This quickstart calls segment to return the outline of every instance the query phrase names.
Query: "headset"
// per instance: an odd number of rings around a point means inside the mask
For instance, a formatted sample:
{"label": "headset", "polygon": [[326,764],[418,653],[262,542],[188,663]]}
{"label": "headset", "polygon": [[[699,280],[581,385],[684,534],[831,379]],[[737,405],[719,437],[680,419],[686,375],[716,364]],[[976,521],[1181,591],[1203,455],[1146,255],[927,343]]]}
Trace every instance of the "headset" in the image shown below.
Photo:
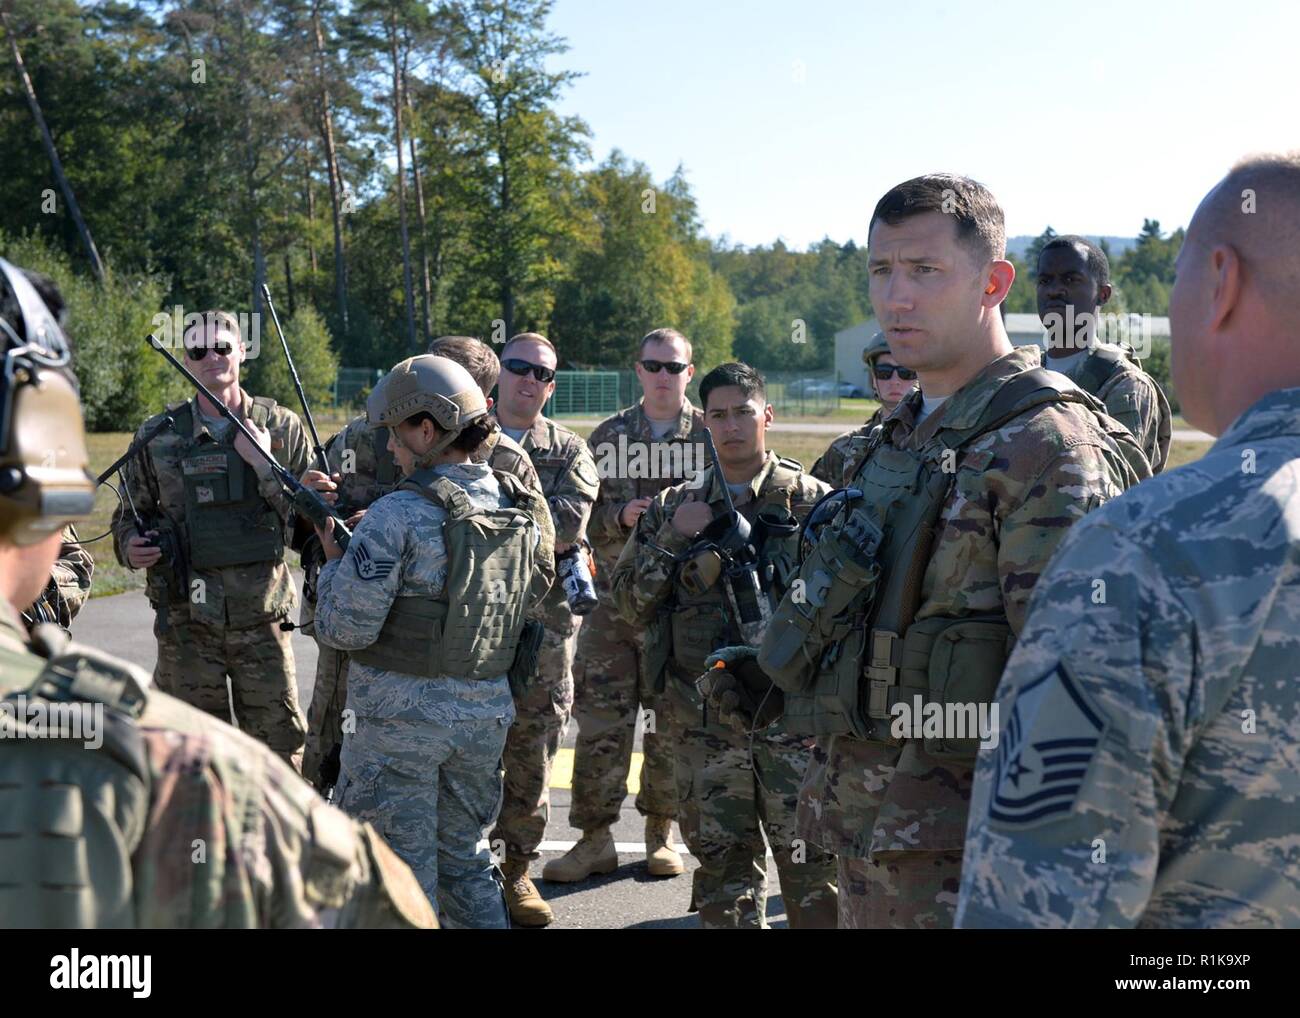
{"label": "headset", "polygon": [[71,347],[56,317],[22,271],[0,257],[0,349],[3,353],[3,380],[0,384],[0,535],[19,546],[29,546],[61,531],[66,524],[87,519],[93,510],[95,483],[90,469],[78,389],[71,368]]}

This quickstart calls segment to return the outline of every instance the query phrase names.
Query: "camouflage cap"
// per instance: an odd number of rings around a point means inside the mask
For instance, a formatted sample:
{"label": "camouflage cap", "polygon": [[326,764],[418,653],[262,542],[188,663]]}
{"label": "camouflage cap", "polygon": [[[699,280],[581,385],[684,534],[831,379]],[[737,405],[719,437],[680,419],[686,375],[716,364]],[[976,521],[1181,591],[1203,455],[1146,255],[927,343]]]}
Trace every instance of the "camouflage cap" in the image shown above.
{"label": "camouflage cap", "polygon": [[428,412],[441,430],[455,434],[488,414],[486,398],[467,370],[448,358],[426,354],[409,358],[396,365],[375,387],[367,401],[367,419],[370,428],[391,427],[419,413]]}
{"label": "camouflage cap", "polygon": [[862,352],[862,360],[868,367],[872,366],[875,358],[890,351],[883,332],[877,332]]}

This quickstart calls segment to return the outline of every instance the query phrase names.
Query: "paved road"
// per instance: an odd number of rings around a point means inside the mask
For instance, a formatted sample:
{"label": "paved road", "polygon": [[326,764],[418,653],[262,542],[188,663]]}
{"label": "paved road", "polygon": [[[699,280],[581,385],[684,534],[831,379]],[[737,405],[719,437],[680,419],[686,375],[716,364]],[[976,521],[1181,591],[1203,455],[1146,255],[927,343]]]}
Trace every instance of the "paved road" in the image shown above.
{"label": "paved road", "polygon": [[[578,928],[697,928],[698,920],[687,912],[690,896],[690,874],[695,868],[694,860],[686,854],[687,875],[671,879],[651,878],[647,872],[644,857],[644,826],[629,794],[613,833],[620,850],[620,868],[613,873],[575,885],[548,884],[538,879],[544,862],[563,853],[582,833],[569,826],[570,779],[577,724],[571,722],[553,775],[552,811],[541,861],[534,863],[532,873],[543,896],[551,903],[557,920],[549,929]],[[153,671],[157,648],[152,633],[152,614],[142,589],[89,601],[74,623],[74,637]],[[304,706],[310,702],[317,652],[314,642],[295,630],[292,638],[300,698]],[[769,859],[769,879],[773,894],[768,903],[769,922],[778,929],[786,925],[774,868]],[[633,787],[640,764],[640,731],[638,727],[635,743]],[[680,831],[674,828],[676,843],[682,845]]]}

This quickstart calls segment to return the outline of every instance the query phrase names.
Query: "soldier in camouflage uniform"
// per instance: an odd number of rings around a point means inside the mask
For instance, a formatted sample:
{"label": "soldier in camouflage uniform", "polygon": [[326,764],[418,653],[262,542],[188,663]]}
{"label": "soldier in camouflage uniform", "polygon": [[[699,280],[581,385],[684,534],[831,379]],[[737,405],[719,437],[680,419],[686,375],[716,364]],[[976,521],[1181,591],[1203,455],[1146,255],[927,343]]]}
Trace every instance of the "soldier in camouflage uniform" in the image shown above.
{"label": "soldier in camouflage uniform", "polygon": [[869,437],[873,430],[884,421],[899,403],[915,386],[916,373],[911,369],[903,367],[894,360],[882,332],[877,334],[863,351],[862,358],[867,367],[873,388],[881,405],[863,425],[838,436],[810,470],[812,476],[835,487],[842,486],[845,465],[853,458],[852,452],[859,440]]}
{"label": "soldier in camouflage uniform", "polygon": [[40,623],[52,623],[67,631],[75,617],[89,598],[94,567],[92,554],[80,544],[75,528],[70,525],[63,529],[59,556],[53,567],[49,581],[41,595],[31,607],[22,613],[24,624],[30,629]]}
{"label": "soldier in camouflage uniform", "polygon": [[[90,515],[95,484],[89,474],[81,414],[69,372],[49,367],[67,359],[66,341],[33,293],[10,281],[16,270],[0,262],[0,317],[20,340],[41,335],[43,350],[9,360],[21,373],[0,372],[0,409],[14,407],[37,423],[13,420],[11,435],[59,433],[58,459],[51,465],[44,449],[24,448],[20,438],[0,435],[0,462],[19,471],[23,483],[0,497],[0,695],[12,709],[7,723],[27,726],[26,738],[0,737],[0,925],[21,928],[433,927],[437,920],[409,870],[367,825],[357,824],[321,801],[285,763],[249,736],[153,688],[147,675],[125,662],[74,644],[52,626],[40,626],[30,642],[15,609],[38,596],[60,548],[59,523]],[[44,728],[39,739],[23,703],[84,718],[87,724]],[[21,403],[7,381],[14,376],[36,381]],[[58,505],[62,517],[40,517],[41,505]]]}
{"label": "soldier in camouflage uniform", "polygon": [[[504,847],[505,894],[512,920],[523,927],[549,925],[554,916],[528,876],[529,861],[536,858],[549,815],[549,779],[573,704],[573,663],[581,617],[571,612],[563,585],[557,583],[532,616],[546,627],[538,666],[522,696],[515,696],[516,720],[508,732],[504,756],[505,788],[499,820],[488,840]],[[540,415],[543,407],[553,392],[557,353],[550,341],[533,332],[514,336],[502,349],[496,416],[506,434],[527,452],[541,480],[555,528],[557,557],[575,549],[582,555],[588,517],[599,489],[599,477],[586,443],[577,434]]]}
{"label": "soldier in camouflage uniform", "polygon": [[[155,611],[158,654],[154,677],[158,687],[224,720],[231,717],[231,691],[236,722],[300,769],[306,726],[299,706],[290,633],[281,628],[298,600],[286,556],[296,518],[290,501],[264,461],[247,446],[247,440],[198,395],[188,403],[169,407],[177,426],[156,436],[125,467],[125,481],[136,510],[151,524],[150,534],[138,534],[132,515],[119,506],[113,517],[115,552],[122,565],[147,570],[147,593]],[[183,335],[190,369],[213,394],[241,416],[266,449],[289,471],[299,476],[308,466],[309,445],[299,416],[269,399],[249,396],[239,385],[240,366],[248,353],[236,319],[227,313],[211,312]],[[161,548],[149,544],[151,534],[167,530],[182,562],[164,562]],[[137,438],[161,420],[160,414],[143,423]]]}
{"label": "soldier in camouflage uniform", "polygon": [[[1173,377],[1188,421],[1219,437],[1205,457],[1137,487],[1074,527],[1037,587],[1019,643],[998,686],[1004,728],[998,747],[981,753],[974,787],[957,923],[969,927],[1300,927],[1300,751],[1300,693],[1294,664],[1300,651],[1300,589],[1295,582],[1300,510],[1295,473],[1300,454],[1300,316],[1294,304],[1294,280],[1300,268],[1300,155],[1245,159],[1203,200],[1188,228],[1170,301]],[[1242,194],[1254,194],[1261,215],[1243,211]]]}
{"label": "soldier in camouflage uniform", "polygon": [[445,925],[461,928],[505,927],[508,921],[490,855],[477,844],[498,811],[502,790],[501,756],[515,712],[507,672],[526,674],[534,662],[514,663],[527,614],[550,585],[537,556],[553,556],[553,547],[541,548],[539,518],[549,515],[545,503],[510,475],[471,459],[492,428],[485,398],[467,371],[447,358],[423,354],[399,363],[372,392],[367,411],[372,426],[388,428],[389,445],[405,478],[395,491],[372,504],[343,553],[328,530],[317,530],[328,560],[318,577],[315,627],[319,640],[350,653],[346,703],[356,729],[344,733],[337,795],[340,808],[372,823],[412,867]]}
{"label": "soldier in camouflage uniform", "polygon": [[[401,475],[387,446],[387,428],[370,429],[363,413],[327,442],[326,453],[332,479],[327,479],[318,471],[310,471],[301,479],[330,498],[335,496],[353,528],[371,503],[392,491]],[[347,654],[316,640],[320,652],[309,713],[304,773],[323,792],[334,786],[343,736],[351,721],[343,716],[346,697]],[[497,383],[501,363],[488,345],[472,337],[446,336],[433,340],[429,352],[451,359],[468,370],[486,398]],[[537,495],[543,495],[540,481],[528,455],[515,441],[497,429],[472,456],[476,462],[487,462],[492,468],[512,474]],[[318,543],[313,540],[304,551],[304,603],[301,628],[310,630],[315,604],[314,580],[323,562]],[[553,525],[549,517],[542,522],[542,543],[549,548],[553,543]],[[546,560],[539,567],[554,581],[554,561]]]}
{"label": "soldier in camouflage uniform", "polygon": [[[664,688],[671,712],[679,820],[690,851],[701,861],[694,875],[690,912],[699,911],[702,928],[762,928],[766,926],[766,835],[775,857],[790,928],[836,928],[835,861],[830,854],[802,843],[795,836],[796,801],[810,752],[779,724],[744,733],[706,714],[694,683],[710,653],[743,640],[742,621],[725,593],[720,560],[697,539],[701,529],[728,512],[729,501],[750,525],[758,556],[759,598],[780,597],[796,566],[797,527],[828,486],[805,474],[801,465],[766,450],[765,436],[773,416],[761,376],[747,365],[732,363],[713,368],[699,386],[707,424],[713,434],[724,474],[711,465],[698,478],[662,491],[642,514],[617,563],[612,580],[614,600],[625,622],[650,629],[649,641],[663,648],[663,664],[650,679]],[[761,538],[760,515],[785,521],[790,533]]]}
{"label": "soldier in camouflage uniform", "polygon": [[1039,368],[1038,348],[1012,348],[998,311],[1015,275],[1006,259],[1002,211],[985,187],[965,178],[938,174],[910,180],[888,192],[875,207],[870,232],[871,299],[897,360],[918,370],[921,389],[902,402],[860,463],[846,471],[861,494],[819,529],[804,559],[796,588],[782,600],[758,652],[758,664],[784,690],[784,718],[792,731],[817,737],[828,758],[810,769],[800,808],[800,833],[838,854],[839,927],[949,927],[955,907],[977,738],[955,723],[934,733],[897,725],[902,712],[924,701],[955,717],[988,710],[1009,644],[1019,632],[1034,583],[1070,525],[1150,470],[1129,434],[1091,397]]}
{"label": "soldier in camouflage uniform", "polygon": [[[1097,343],[1097,317],[1110,297],[1109,262],[1105,252],[1085,238],[1069,235],[1054,238],[1043,247],[1037,265],[1037,311],[1048,333],[1045,367],[1062,373],[1104,403],[1109,414],[1130,430],[1152,465],[1153,473],[1160,473],[1166,461],[1171,438],[1171,413],[1167,398],[1156,381],[1121,348]],[[1069,335],[1069,323],[1074,324],[1074,335]]]}
{"label": "soldier in camouflage uniform", "polygon": [[644,633],[620,619],[608,587],[613,568],[638,519],[658,492],[702,470],[708,457],[702,444],[703,416],[684,396],[694,370],[690,341],[673,329],[658,329],[644,336],[635,370],[643,390],[642,401],[601,422],[587,439],[600,475],[600,490],[587,531],[596,553],[599,605],[587,618],[580,633],[576,661],[574,710],[579,726],[575,755],[570,823],[584,832],[580,841],[564,856],[546,863],[543,879],[570,883],[617,868],[617,855],[611,831],[626,795],[639,704],[645,711],[642,770],[636,808],[646,819],[647,868],[653,876],[677,876],[684,867],[671,842],[671,824],[677,810],[669,713],[659,697],[641,681]]}

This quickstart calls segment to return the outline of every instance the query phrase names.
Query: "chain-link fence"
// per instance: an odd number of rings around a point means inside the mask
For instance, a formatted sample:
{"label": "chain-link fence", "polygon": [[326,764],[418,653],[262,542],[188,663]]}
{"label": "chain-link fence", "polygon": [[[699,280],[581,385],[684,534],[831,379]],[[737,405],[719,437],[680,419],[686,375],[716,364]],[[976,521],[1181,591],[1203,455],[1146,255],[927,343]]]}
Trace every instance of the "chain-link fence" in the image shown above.
{"label": "chain-link fence", "polygon": [[[542,410],[545,416],[555,418],[594,416],[603,418],[635,403],[641,398],[641,387],[634,370],[557,371],[555,392]],[[814,416],[831,413],[838,408],[840,396],[860,395],[838,381],[834,372],[777,372],[764,372],[768,400],[779,414],[785,416]],[[356,407],[385,372],[374,368],[341,368],[334,384],[334,407]],[[699,406],[698,385],[704,373],[698,372],[687,387],[687,397]]]}

